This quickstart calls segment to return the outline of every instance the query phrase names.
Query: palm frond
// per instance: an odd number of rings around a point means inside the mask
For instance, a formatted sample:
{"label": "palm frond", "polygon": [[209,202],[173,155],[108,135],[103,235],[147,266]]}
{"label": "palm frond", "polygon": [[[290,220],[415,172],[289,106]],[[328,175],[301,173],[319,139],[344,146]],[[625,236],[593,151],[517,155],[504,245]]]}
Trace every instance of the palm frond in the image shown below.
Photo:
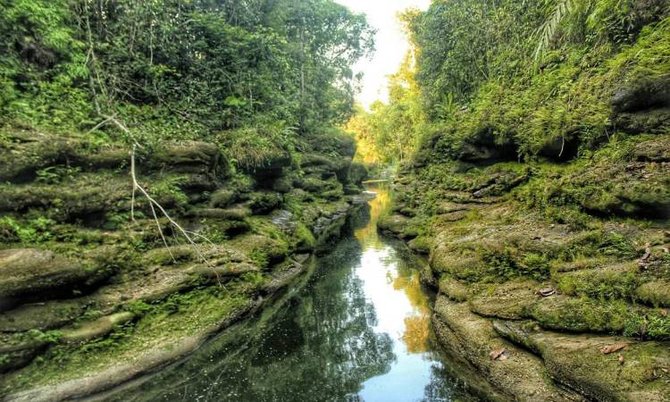
{"label": "palm frond", "polygon": [[562,20],[574,9],[575,1],[577,0],[559,0],[559,1],[552,15],[542,26],[539,30],[540,36],[540,40],[534,54],[535,59],[538,60],[547,48],[548,48],[551,41],[555,36]]}

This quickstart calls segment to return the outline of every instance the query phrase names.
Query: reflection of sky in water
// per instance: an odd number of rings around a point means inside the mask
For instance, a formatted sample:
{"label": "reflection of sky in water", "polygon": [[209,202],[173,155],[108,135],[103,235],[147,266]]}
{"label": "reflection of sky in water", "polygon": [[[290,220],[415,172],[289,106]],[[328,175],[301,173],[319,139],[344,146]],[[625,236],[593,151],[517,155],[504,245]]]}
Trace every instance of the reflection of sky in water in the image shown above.
{"label": "reflection of sky in water", "polygon": [[455,393],[461,394],[456,383],[447,373],[437,354],[429,346],[429,300],[421,288],[419,276],[411,259],[377,234],[375,221],[390,205],[389,193],[380,188],[376,199],[370,201],[370,210],[359,219],[354,235],[339,242],[328,255],[317,259],[318,268],[302,288],[296,284],[291,292],[255,319],[243,321],[200,349],[184,362],[161,371],[154,376],[114,394],[109,400],[128,402],[191,400],[206,401],[296,401],[438,401],[453,400]]}
{"label": "reflection of sky in water", "polygon": [[369,379],[363,383],[363,387],[359,394],[365,401],[412,401],[424,399],[426,387],[431,381],[433,366],[439,366],[438,362],[432,361],[427,352],[429,327],[429,313],[426,297],[421,290],[417,272],[400,266],[402,262],[393,248],[380,240],[375,229],[376,222],[380,214],[384,213],[389,204],[388,193],[379,190],[377,198],[371,202],[370,223],[366,228],[360,229],[354,233],[363,246],[360,263],[354,267],[354,275],[361,280],[366,301],[374,307],[377,321],[373,328],[373,332],[389,334],[393,342],[393,352],[396,357],[389,372]]}
{"label": "reflection of sky in water", "polygon": [[372,328],[376,333],[388,333],[393,341],[393,352],[396,356],[396,361],[392,364],[390,372],[370,379],[366,381],[360,394],[365,401],[386,400],[410,401],[421,399],[424,395],[425,387],[430,381],[432,364],[424,353],[410,353],[404,338],[405,333],[408,329],[406,325],[406,318],[417,317],[424,319],[427,327],[427,313],[413,306],[406,294],[400,289],[395,289],[389,278],[397,278],[397,266],[386,258],[393,251],[388,247],[380,251],[372,249],[365,250],[362,256],[361,265],[355,268],[355,273],[363,281],[363,290],[368,300],[375,308],[378,323]]}

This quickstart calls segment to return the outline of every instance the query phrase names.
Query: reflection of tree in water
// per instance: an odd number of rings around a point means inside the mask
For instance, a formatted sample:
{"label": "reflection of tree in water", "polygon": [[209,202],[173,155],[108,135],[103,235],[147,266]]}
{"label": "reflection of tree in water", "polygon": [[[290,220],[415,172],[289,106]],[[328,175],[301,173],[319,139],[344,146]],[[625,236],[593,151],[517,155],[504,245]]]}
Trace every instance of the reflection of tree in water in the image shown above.
{"label": "reflection of tree in water", "polygon": [[431,367],[430,380],[425,388],[424,397],[420,402],[447,401],[451,401],[470,402],[481,401],[482,399],[475,396],[469,392],[469,387],[468,383],[454,376],[454,373],[449,370],[444,366],[440,364],[436,364]]}
{"label": "reflection of tree in water", "polygon": [[[273,323],[264,346],[258,349],[248,376],[255,379],[250,393],[251,399],[298,400],[331,400],[343,398],[346,394],[355,393],[360,389],[360,384],[368,378],[388,371],[395,357],[392,352],[392,342],[388,335],[375,334],[371,328],[376,319],[373,307],[367,304],[359,280],[355,278],[350,268],[360,257],[360,246],[354,239],[340,244],[334,253],[323,259],[325,266],[320,267],[319,277],[303,293],[299,304],[295,305],[282,322]],[[296,337],[297,327],[301,333],[302,344],[284,356],[278,356],[274,353],[281,350],[271,340],[276,337],[281,345],[285,336],[292,333]]]}
{"label": "reflection of tree in water", "polygon": [[400,258],[399,253],[396,249],[392,250],[385,262],[389,266],[395,267],[394,271],[389,271],[389,275],[392,279],[393,288],[404,292],[414,311],[412,316],[404,318],[405,329],[402,338],[409,353],[422,353],[429,350],[428,338],[430,333],[430,316],[431,312],[429,299],[422,286],[418,269],[418,262],[412,257]]}
{"label": "reflection of tree in water", "polygon": [[361,385],[366,379],[388,372],[395,357],[392,351],[392,341],[388,335],[375,334],[371,327],[377,322],[373,306],[366,302],[360,281],[355,277],[351,265],[360,259],[361,249],[357,240],[351,239],[339,244],[332,254],[321,260],[323,264],[309,285],[290,300],[260,329],[255,326],[248,326],[229,331],[226,337],[209,344],[180,366],[165,370],[146,383],[117,395],[118,400],[176,400],[299,401],[342,400],[360,390]]}
{"label": "reflection of tree in water", "polygon": [[403,290],[414,309],[421,314],[430,314],[430,300],[423,287],[418,269],[411,264],[409,264],[402,259],[398,258],[397,254],[393,253],[392,256],[397,267],[397,273],[393,283],[394,290]]}
{"label": "reflection of tree in water", "polygon": [[377,204],[373,203],[351,222],[355,236],[339,242],[331,254],[318,259],[320,266],[306,286],[266,311],[258,319],[245,321],[236,327],[225,330],[221,337],[202,348],[182,364],[162,371],[146,382],[129,387],[123,392],[114,395],[115,401],[305,401],[358,400],[357,394],[366,380],[390,372],[393,363],[399,362],[393,352],[393,341],[388,334],[376,334],[372,329],[378,324],[374,307],[366,301],[362,283],[352,268],[360,263],[364,249],[390,250],[376,254],[385,255],[389,281],[395,290],[402,290],[412,305],[414,314],[404,318],[405,330],[402,338],[410,353],[421,353],[431,367],[431,380],[425,387],[424,401],[452,400],[461,396],[454,393],[453,380],[429,351],[430,315],[429,299],[421,287],[416,260],[404,254],[403,247],[389,247],[388,240],[378,237],[374,223],[388,201],[382,197]]}
{"label": "reflection of tree in water", "polygon": [[379,249],[383,246],[383,242],[377,232],[377,220],[390,208],[391,200],[390,192],[387,183],[379,183],[370,188],[376,192],[376,197],[368,202],[367,214],[369,218],[369,224],[359,226],[354,232],[354,237],[360,241],[365,248],[370,247],[375,249]]}
{"label": "reflection of tree in water", "polygon": [[427,340],[430,333],[429,324],[429,320],[427,316],[413,316],[404,318],[405,328],[402,338],[406,346],[409,353],[422,353],[428,351],[428,344]]}

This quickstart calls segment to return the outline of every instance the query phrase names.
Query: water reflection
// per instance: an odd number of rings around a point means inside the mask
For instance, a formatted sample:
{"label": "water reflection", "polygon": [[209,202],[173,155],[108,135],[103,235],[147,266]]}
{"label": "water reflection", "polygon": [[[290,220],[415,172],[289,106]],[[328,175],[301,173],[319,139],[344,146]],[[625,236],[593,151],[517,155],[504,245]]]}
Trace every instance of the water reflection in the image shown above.
{"label": "water reflection", "polygon": [[399,254],[398,248],[377,235],[376,220],[390,204],[389,194],[383,187],[376,187],[377,197],[370,202],[370,208],[354,221],[354,234],[339,243],[330,255],[317,260],[316,271],[304,287],[293,295],[287,296],[278,309],[267,311],[260,317],[225,331],[222,336],[202,348],[187,360],[114,394],[110,399],[121,401],[178,400],[223,401],[435,401],[452,400],[457,395],[454,383],[449,381],[439,357],[430,349],[429,300],[421,288],[415,261]]}

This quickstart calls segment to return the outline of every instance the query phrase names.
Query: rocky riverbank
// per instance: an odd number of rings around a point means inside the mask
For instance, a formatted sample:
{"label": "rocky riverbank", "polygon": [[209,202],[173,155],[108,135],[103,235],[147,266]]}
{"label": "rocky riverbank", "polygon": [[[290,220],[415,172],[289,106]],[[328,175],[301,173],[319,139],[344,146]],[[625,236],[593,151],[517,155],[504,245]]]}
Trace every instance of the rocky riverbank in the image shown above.
{"label": "rocky riverbank", "polygon": [[258,309],[305,271],[311,256],[337,237],[349,214],[366,201],[357,194],[366,169],[351,162],[356,146],[347,136],[309,136],[298,159],[287,152],[266,159],[262,165],[235,169],[216,145],[204,142],[171,143],[136,154],[137,180],[158,203],[152,204],[131,186],[129,147],[121,145],[94,145],[89,138],[14,130],[4,133],[0,157],[0,282],[0,392],[6,400],[59,400],[84,396],[106,389],[181,358],[227,326]]}
{"label": "rocky riverbank", "polygon": [[429,254],[430,271],[425,280],[439,290],[434,308],[433,325],[442,345],[488,379],[491,385],[509,398],[529,400],[670,401],[670,227],[668,223],[670,207],[670,144],[667,82],[662,78],[656,83],[639,83],[620,88],[613,96],[611,112],[620,134],[609,142],[588,152],[575,153],[567,162],[549,143],[545,155],[558,155],[520,163],[509,156],[508,150],[484,134],[464,145],[457,159],[446,158],[429,142],[411,165],[405,167],[395,182],[395,212],[378,223],[381,231],[404,239],[415,252]]}

